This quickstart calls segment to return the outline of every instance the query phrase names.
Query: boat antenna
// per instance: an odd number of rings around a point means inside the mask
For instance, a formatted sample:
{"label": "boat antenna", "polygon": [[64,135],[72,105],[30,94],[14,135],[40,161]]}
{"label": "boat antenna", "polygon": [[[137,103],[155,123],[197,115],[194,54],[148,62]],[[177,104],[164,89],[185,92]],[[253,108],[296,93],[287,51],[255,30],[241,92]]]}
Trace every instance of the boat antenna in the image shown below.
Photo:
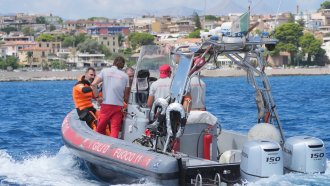
{"label": "boat antenna", "polygon": [[280,0],[277,10],[276,14],[275,23],[275,28],[277,26],[278,22],[279,11],[282,3],[282,0]]}

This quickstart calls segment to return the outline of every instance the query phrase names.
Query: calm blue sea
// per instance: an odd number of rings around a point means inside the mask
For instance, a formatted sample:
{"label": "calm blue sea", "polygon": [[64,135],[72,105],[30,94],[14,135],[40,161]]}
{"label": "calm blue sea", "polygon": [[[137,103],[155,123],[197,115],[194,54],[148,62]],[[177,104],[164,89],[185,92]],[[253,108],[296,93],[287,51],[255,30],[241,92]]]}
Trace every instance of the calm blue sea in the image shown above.
{"label": "calm blue sea", "polygon": [[[90,175],[81,161],[74,157],[63,144],[60,133],[61,124],[64,117],[74,107],[71,98],[71,91],[75,81],[36,81],[34,82],[0,82],[0,98],[1,102],[0,115],[0,185],[105,185],[109,185],[100,182]],[[298,135],[310,135],[323,139],[327,147],[327,158],[330,159],[330,76],[287,76],[285,77],[270,77],[270,82],[272,86],[272,92],[286,137]],[[209,111],[216,115],[221,122],[223,128],[244,132],[247,132],[249,128],[256,123],[257,115],[254,90],[247,83],[246,77],[238,78],[203,78],[207,85],[207,98],[206,103]],[[330,170],[322,175],[289,174],[281,176],[275,176],[249,185],[330,185]],[[142,185],[154,185],[152,182]],[[330,169],[330,164],[328,160],[328,169]]]}

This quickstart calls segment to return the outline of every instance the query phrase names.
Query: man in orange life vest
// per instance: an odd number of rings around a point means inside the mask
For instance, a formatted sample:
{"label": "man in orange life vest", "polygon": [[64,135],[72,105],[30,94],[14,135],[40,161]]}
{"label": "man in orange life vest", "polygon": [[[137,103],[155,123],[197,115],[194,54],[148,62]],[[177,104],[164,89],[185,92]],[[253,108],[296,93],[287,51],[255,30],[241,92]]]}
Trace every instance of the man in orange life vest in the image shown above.
{"label": "man in orange life vest", "polygon": [[92,81],[94,80],[95,74],[95,69],[91,67],[86,70],[85,75],[79,78],[78,82],[77,82],[73,88],[72,95],[75,106],[80,120],[86,121],[86,122],[90,128],[95,129],[96,127],[96,110],[93,106],[92,102],[93,94],[91,86],[90,86]]}

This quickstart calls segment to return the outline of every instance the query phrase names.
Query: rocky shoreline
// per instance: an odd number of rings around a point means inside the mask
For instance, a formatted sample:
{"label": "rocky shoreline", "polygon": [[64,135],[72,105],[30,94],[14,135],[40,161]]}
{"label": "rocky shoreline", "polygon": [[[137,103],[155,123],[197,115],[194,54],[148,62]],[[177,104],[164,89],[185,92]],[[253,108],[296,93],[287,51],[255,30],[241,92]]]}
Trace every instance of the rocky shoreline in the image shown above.
{"label": "rocky shoreline", "polygon": [[[76,80],[80,75],[84,74],[84,71],[40,71],[18,72],[10,72],[4,71],[0,73],[0,82],[9,81],[35,81],[39,80],[43,81],[52,80]],[[270,76],[280,76],[303,75],[330,75],[330,68],[289,68],[287,69],[270,69],[266,70],[266,74]],[[216,69],[214,70],[203,70],[201,75],[205,77],[232,77],[245,76],[246,74],[245,70],[227,69]]]}

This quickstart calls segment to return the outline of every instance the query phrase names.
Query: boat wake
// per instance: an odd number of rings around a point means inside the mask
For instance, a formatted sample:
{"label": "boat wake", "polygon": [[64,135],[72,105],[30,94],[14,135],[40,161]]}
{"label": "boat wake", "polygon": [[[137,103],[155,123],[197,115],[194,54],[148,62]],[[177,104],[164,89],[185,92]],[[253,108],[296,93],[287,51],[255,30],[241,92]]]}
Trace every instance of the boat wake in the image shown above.
{"label": "boat wake", "polygon": [[5,185],[17,184],[20,185],[85,185],[100,185],[98,181],[92,179],[88,179],[88,174],[81,169],[82,163],[78,161],[75,157],[71,155],[67,148],[62,147],[59,152],[55,155],[51,156],[47,155],[41,155],[29,157],[25,158],[21,161],[14,160],[6,151],[0,149],[0,181],[1,179],[0,185],[4,184]]}
{"label": "boat wake", "polygon": [[243,183],[243,185],[252,186],[298,186],[307,185],[305,186],[312,185],[318,185],[320,186],[325,185],[323,186],[329,185],[330,181],[330,172],[329,170],[330,166],[330,162],[328,159],[327,162],[327,169],[325,173],[326,174],[309,174],[295,173],[291,173],[279,176],[273,176],[267,179],[260,180],[256,182],[250,183]]}
{"label": "boat wake", "polygon": [[[64,185],[68,186],[73,185],[87,186],[110,185],[97,180],[91,176],[81,161],[71,154],[67,148],[63,146],[56,155],[42,155],[26,157],[21,161],[16,160],[9,155],[5,150],[0,150],[0,185]],[[310,175],[293,173],[280,176],[274,176],[268,179],[267,179],[252,183],[245,183],[250,186],[277,185],[312,185],[316,183],[319,185],[328,185],[330,182],[330,161],[327,161],[327,170],[325,174],[318,174]],[[141,180],[142,184],[133,184],[130,186],[152,186],[156,184],[145,180]],[[125,185],[117,185],[121,186]]]}
{"label": "boat wake", "polygon": [[[21,161],[16,160],[11,156],[4,150],[0,150],[0,185],[48,185],[56,185],[77,186],[75,185],[84,186],[90,186],[109,185],[108,183],[104,183],[92,177],[85,167],[82,161],[81,161],[71,154],[67,148],[63,145],[57,154],[53,155],[42,155],[26,157]],[[145,180],[140,180],[144,182],[143,184],[132,184],[135,186],[143,185],[144,186],[151,186],[155,184]]]}

